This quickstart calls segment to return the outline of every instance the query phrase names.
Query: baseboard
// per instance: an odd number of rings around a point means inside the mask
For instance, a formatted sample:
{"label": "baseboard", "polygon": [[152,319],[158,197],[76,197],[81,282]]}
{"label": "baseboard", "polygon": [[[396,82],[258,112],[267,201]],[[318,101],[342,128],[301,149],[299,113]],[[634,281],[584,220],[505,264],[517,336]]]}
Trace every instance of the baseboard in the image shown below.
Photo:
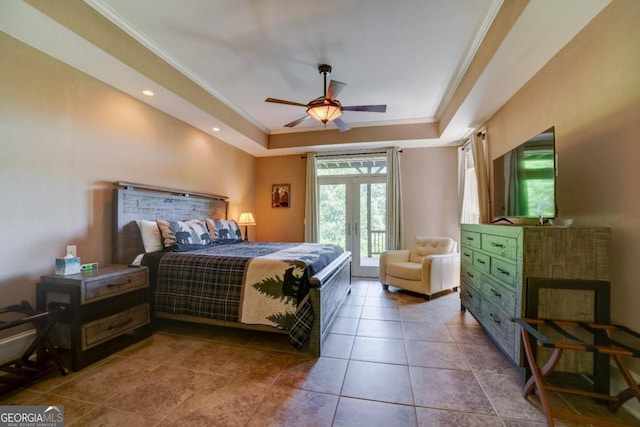
{"label": "baseboard", "polygon": [[[610,360],[611,370],[611,381],[610,386],[611,394],[614,395],[629,387],[621,374],[617,365],[613,359]],[[632,414],[635,418],[640,419],[640,402],[634,398],[626,402],[623,406],[625,410]],[[636,384],[640,384],[640,376],[631,370],[630,372]]]}
{"label": "baseboard", "polygon": [[36,333],[34,328],[30,330],[26,331],[0,340],[0,365],[20,357],[32,342]]}

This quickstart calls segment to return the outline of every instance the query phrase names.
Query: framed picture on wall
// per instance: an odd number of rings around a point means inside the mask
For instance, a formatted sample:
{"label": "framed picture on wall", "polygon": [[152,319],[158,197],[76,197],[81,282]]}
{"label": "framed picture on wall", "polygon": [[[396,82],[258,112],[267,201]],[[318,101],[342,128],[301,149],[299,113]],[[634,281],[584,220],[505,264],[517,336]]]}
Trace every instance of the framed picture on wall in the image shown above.
{"label": "framed picture on wall", "polygon": [[272,191],[271,195],[273,208],[286,208],[290,207],[291,195],[290,184],[273,184],[272,187]]}

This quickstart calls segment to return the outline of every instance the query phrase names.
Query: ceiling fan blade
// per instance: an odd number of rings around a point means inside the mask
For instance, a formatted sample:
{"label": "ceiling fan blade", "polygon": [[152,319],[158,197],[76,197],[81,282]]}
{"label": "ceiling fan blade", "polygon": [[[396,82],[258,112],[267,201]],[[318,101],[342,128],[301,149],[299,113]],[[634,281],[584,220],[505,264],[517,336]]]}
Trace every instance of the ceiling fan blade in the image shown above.
{"label": "ceiling fan blade", "polygon": [[332,122],[336,125],[340,132],[348,131],[350,128],[348,124],[344,122],[341,118],[337,118],[332,121]]}
{"label": "ceiling fan blade", "polygon": [[277,103],[281,104],[306,107],[308,105],[295,102],[283,100],[272,98],[269,98],[265,99],[265,102]]}
{"label": "ceiling fan blade", "polygon": [[292,122],[285,125],[285,127],[293,127],[301,123],[310,118],[310,116],[309,115],[305,115],[305,116],[298,119]]}
{"label": "ceiling fan blade", "polygon": [[326,97],[330,99],[334,100],[344,88],[347,84],[335,80],[331,80],[328,88],[327,91]]}
{"label": "ceiling fan blade", "polygon": [[383,113],[386,112],[386,105],[363,105],[359,106],[343,106],[342,109],[344,111],[351,111],[372,112],[379,112]]}

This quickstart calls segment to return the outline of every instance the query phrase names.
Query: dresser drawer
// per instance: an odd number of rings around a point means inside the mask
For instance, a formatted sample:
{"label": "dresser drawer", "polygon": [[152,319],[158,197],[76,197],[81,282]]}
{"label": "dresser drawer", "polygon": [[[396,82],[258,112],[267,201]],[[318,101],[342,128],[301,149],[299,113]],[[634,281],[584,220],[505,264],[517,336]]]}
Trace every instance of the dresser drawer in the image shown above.
{"label": "dresser drawer", "polygon": [[464,263],[468,263],[469,265],[473,265],[473,263],[474,251],[471,249],[467,247],[462,247],[461,252],[461,261]]}
{"label": "dresser drawer", "polygon": [[503,257],[515,260],[517,259],[517,241],[515,238],[500,236],[489,234],[482,234],[481,248],[486,251]]}
{"label": "dresser drawer", "polygon": [[94,279],[89,278],[83,281],[81,292],[81,304],[87,304],[121,294],[148,287],[147,273],[147,269],[132,269],[125,274],[121,274],[104,277],[98,277]]}
{"label": "dresser drawer", "polygon": [[462,245],[470,246],[471,247],[481,249],[481,234],[477,232],[468,231],[466,230],[462,230],[461,235]]}
{"label": "dresser drawer", "polygon": [[468,265],[463,263],[461,266],[461,278],[472,286],[479,290],[481,287],[481,281],[482,275],[479,271],[472,267]]}
{"label": "dresser drawer", "polygon": [[487,255],[480,252],[475,251],[473,255],[473,263],[474,267],[481,271],[481,272],[489,274],[491,265],[491,258]]}
{"label": "dresser drawer", "polygon": [[126,333],[134,329],[147,324],[150,322],[150,311],[149,304],[141,304],[117,314],[82,325],[81,330],[81,347],[83,351],[89,349]]}
{"label": "dresser drawer", "polygon": [[517,269],[516,265],[500,260],[496,258],[491,258],[491,276],[499,280],[505,284],[513,288],[515,286],[517,273]]}
{"label": "dresser drawer", "polygon": [[478,315],[480,307],[480,300],[481,296],[480,291],[473,287],[468,285],[467,281],[461,281],[461,291],[460,295],[462,303],[466,308],[470,310],[476,315]]}
{"label": "dresser drawer", "polygon": [[483,299],[488,301],[493,305],[501,309],[505,313],[513,315],[515,307],[515,294],[513,290],[506,287],[486,276],[483,276],[482,285],[482,295]]}
{"label": "dresser drawer", "polygon": [[515,341],[515,323],[511,321],[510,316],[506,315],[502,310],[495,306],[485,299],[482,299],[482,319],[484,326],[494,332],[491,335],[509,356],[513,357],[515,351],[514,347]]}

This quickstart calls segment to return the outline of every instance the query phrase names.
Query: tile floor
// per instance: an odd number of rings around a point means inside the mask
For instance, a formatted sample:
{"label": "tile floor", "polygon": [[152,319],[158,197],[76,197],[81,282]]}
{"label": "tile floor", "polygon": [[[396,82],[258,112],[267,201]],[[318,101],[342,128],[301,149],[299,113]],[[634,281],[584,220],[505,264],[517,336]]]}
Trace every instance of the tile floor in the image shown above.
{"label": "tile floor", "polygon": [[[152,337],[79,372],[63,377],[57,374],[28,388],[0,397],[0,405],[64,405],[66,426],[256,426],[540,426],[545,425],[536,397],[526,400],[521,397],[522,378],[498,351],[470,314],[460,312],[459,293],[452,293],[426,302],[421,297],[392,289],[384,291],[376,281],[354,281],[352,291],[332,327],[323,357],[313,358],[293,351],[283,335],[165,321]],[[567,400],[554,395],[554,405],[563,405],[564,409],[596,414],[631,425],[640,425],[640,421],[622,410],[614,416],[589,400]],[[559,426],[577,425],[557,420]]]}

